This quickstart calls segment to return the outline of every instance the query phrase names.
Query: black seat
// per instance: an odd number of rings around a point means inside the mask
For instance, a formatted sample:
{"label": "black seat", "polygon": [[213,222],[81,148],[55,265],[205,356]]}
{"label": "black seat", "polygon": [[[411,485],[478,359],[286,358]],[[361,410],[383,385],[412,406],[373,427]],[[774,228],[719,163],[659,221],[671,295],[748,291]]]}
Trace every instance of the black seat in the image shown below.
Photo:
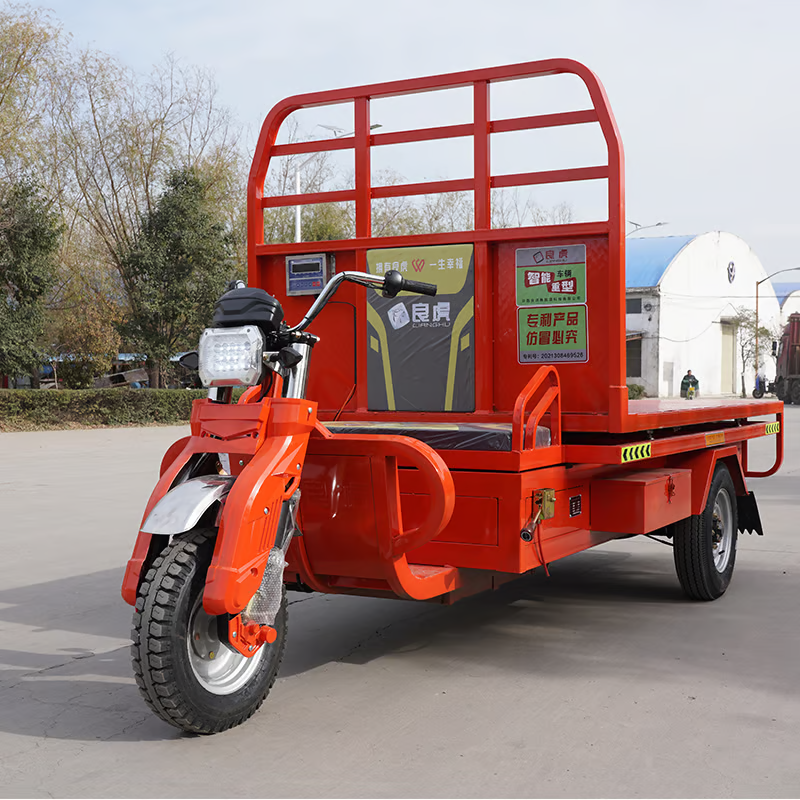
{"label": "black seat", "polygon": [[[355,433],[383,435],[402,435],[417,439],[437,450],[470,450],[507,452],[511,450],[512,427],[510,423],[464,423],[401,421],[386,422],[364,421],[339,421],[323,423],[334,433]],[[550,429],[539,425],[536,434],[536,447],[544,447],[550,445]]]}

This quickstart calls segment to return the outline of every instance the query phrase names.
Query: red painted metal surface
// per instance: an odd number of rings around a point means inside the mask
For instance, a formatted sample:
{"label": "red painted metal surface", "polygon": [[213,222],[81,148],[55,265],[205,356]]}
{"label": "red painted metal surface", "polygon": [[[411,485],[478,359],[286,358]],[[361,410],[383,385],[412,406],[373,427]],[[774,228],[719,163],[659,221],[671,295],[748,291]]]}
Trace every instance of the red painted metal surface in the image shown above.
{"label": "red painted metal surface", "polygon": [[595,480],[591,486],[591,527],[595,530],[621,534],[647,534],[691,516],[692,469],[659,469],[655,470],[642,470]]}
{"label": "red painted metal surface", "polygon": [[[516,308],[513,293],[513,252],[520,247],[575,243],[587,244],[589,311],[589,363],[558,365],[563,411],[562,426],[567,431],[624,433],[777,413],[781,404],[762,401],[758,408],[748,401],[695,402],[694,406],[645,401],[628,402],[625,377],[624,252],[624,161],[621,139],[603,88],[595,75],[582,64],[566,59],[549,60],[294,96],[281,102],[268,115],[261,130],[248,185],[249,274],[251,284],[264,286],[279,297],[293,315],[306,311],[309,300],[285,297],[282,288],[285,255],[322,249],[337,254],[337,269],[364,268],[367,249],[470,242],[475,245],[475,320],[483,334],[476,352],[476,413],[498,421],[508,421],[518,394],[536,368],[516,363],[515,330],[509,319]],[[596,222],[496,230],[491,228],[491,188],[605,179],[607,186],[608,216]],[[608,150],[607,163],[531,173],[491,174],[491,135],[499,133],[589,124],[599,125]],[[467,190],[474,198],[474,230],[419,236],[373,238],[371,228],[372,199]],[[469,137],[473,143],[473,176],[468,178],[372,187],[370,165],[372,149],[389,145]],[[370,102],[376,99],[455,88],[472,87],[473,122],[374,134],[370,129]],[[263,244],[263,208],[341,201],[355,201],[356,239],[321,243]],[[355,188],[348,190],[265,198],[264,180],[273,157],[352,149],[355,159]],[[557,113],[491,119],[491,84],[559,74],[574,74],[585,84],[592,107]],[[312,374],[313,396],[319,401],[322,418],[339,411],[355,384],[351,400],[345,403],[343,418],[376,418],[366,409],[364,289],[352,289],[347,300],[356,307],[353,358],[339,356],[337,369],[344,377],[330,385],[319,369]],[[355,134],[343,138],[275,145],[281,125],[294,110],[353,102]],[[325,342],[337,331],[338,325],[326,311],[316,325]],[[394,418],[424,418],[397,413]],[[383,419],[393,412],[379,412]]]}
{"label": "red painted metal surface", "polygon": [[[297,488],[309,435],[316,425],[316,405],[309,401],[269,397],[260,402],[232,405],[213,403],[207,400],[194,401],[191,423],[192,435],[173,446],[167,455],[173,460],[162,466],[162,474],[151,496],[142,519],[142,526],[153,508],[173,486],[180,471],[193,455],[200,453],[225,453],[247,461],[227,497],[220,521],[214,554],[209,568],[204,596],[204,607],[209,614],[239,614],[260,584],[269,551],[274,543],[282,503],[289,499]],[[151,534],[140,531],[123,580],[122,595],[128,604],[134,605],[143,569],[148,559],[152,538]]]}
{"label": "red painted metal surface", "polygon": [[[460,574],[455,568],[442,566],[439,570],[418,571],[408,560],[408,553],[436,537],[449,524],[455,504],[455,491],[450,471],[435,451],[423,443],[406,437],[350,434],[332,435],[320,426],[320,435],[310,441],[301,489],[303,497],[300,508],[304,553],[290,550],[289,573],[295,572],[302,577],[309,570],[315,583],[333,591],[343,588],[375,589],[411,599],[428,599],[456,589],[460,584]],[[425,510],[413,516],[411,526],[403,518],[398,461],[413,467],[425,487]]]}
{"label": "red painted metal surface", "polygon": [[[587,364],[559,367],[568,400],[579,416],[571,420],[568,406],[563,428],[602,430],[623,419],[628,396],[624,376],[624,274],[620,267],[624,260],[623,159],[620,137],[603,88],[593,73],[578,62],[559,59],[290,97],[274,108],[263,123],[248,186],[249,283],[263,286],[284,301],[288,314],[306,311],[308,299],[286,297],[282,287],[285,255],[322,249],[337,254],[337,270],[363,266],[368,249],[469,242],[475,246],[475,320],[483,332],[476,353],[476,413],[503,417],[512,413],[518,392],[537,368],[515,364],[504,391],[498,392],[493,378],[506,368],[504,362],[516,357],[516,343],[508,350],[488,337],[493,328],[511,329],[506,301],[508,285],[497,286],[497,274],[504,269],[497,252],[503,247],[513,256],[514,247],[596,241],[597,254],[591,257],[589,286],[603,312],[589,319],[597,356]],[[496,230],[491,228],[491,189],[600,179],[607,181],[609,218],[591,223]],[[607,163],[531,173],[491,174],[491,134],[587,124],[599,126],[608,149]],[[434,235],[372,238],[370,219],[372,198],[471,190],[474,203],[474,230]],[[385,145],[463,137],[473,139],[473,174],[471,178],[373,187],[370,182],[370,152]],[[473,89],[473,123],[385,133],[370,133],[369,105],[372,100],[420,92],[433,92],[460,86]],[[558,74],[575,74],[586,86],[592,107],[563,113],[492,120],[490,106],[492,83]],[[265,198],[264,183],[271,158],[352,148],[355,158],[355,188],[348,190]],[[320,243],[263,244],[263,208],[354,200],[356,236],[354,240]],[[341,139],[275,145],[280,126],[293,111],[347,102],[354,103],[354,135]],[[363,289],[350,292],[357,310],[356,351],[349,367],[356,390],[343,413],[366,415],[365,320],[360,311],[364,304]],[[320,404],[322,418],[339,410],[346,397],[327,385],[319,371],[309,389]],[[324,342],[336,329],[323,312],[316,325]],[[600,392],[585,392],[587,372],[594,372],[589,381]],[[577,398],[590,396],[594,401],[585,409]]]}

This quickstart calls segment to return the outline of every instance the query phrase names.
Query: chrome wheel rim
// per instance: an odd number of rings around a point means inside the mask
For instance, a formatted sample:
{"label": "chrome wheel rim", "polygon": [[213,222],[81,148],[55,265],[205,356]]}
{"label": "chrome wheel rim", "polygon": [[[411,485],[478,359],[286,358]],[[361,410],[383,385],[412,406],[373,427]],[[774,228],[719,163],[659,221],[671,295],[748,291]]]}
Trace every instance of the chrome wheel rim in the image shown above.
{"label": "chrome wheel rim", "polygon": [[233,651],[221,642],[217,632],[217,618],[206,613],[202,605],[202,592],[195,602],[190,615],[188,628],[187,647],[189,662],[193,673],[201,686],[209,692],[216,695],[228,695],[234,693],[244,687],[258,670],[267,648],[263,645],[250,659]]}
{"label": "chrome wheel rim", "polygon": [[734,534],[733,527],[732,502],[727,490],[721,489],[718,493],[715,500],[712,517],[712,550],[715,568],[720,574],[725,571],[730,561],[733,545]]}

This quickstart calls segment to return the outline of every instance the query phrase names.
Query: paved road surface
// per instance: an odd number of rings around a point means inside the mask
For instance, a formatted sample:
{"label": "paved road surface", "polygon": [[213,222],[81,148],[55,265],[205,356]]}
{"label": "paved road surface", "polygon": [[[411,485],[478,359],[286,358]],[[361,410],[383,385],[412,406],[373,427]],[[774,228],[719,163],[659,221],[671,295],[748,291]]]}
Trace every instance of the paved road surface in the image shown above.
{"label": "paved road surface", "polygon": [[123,568],[162,453],[182,430],[163,428],[0,434],[0,514],[3,554],[0,564],[0,796],[158,797],[435,796],[796,797],[800,794],[800,625],[800,547],[798,481],[800,466],[800,408],[787,408],[788,460],[778,477],[754,482],[768,536],[742,538],[734,581],[727,595],[713,604],[684,602],[667,548],[645,539],[614,543],[554,564],[551,579],[539,574],[452,607],[358,598],[291,595],[289,644],[282,674],[263,709],[247,725],[213,738],[181,735],[148,712],[131,678],[127,647],[130,613],[118,594]]}

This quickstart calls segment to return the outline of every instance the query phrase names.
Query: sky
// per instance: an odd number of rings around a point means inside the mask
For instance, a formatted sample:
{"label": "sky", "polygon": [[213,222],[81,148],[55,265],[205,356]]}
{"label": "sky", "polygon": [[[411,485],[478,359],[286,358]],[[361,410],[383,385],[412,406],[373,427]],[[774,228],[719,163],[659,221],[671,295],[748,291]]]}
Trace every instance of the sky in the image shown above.
{"label": "sky", "polygon": [[[627,218],[643,225],[666,222],[655,234],[678,235],[724,229],[741,237],[754,249],[768,273],[800,266],[800,160],[797,149],[800,138],[800,50],[796,38],[800,25],[800,4],[792,0],[751,2],[699,0],[605,0],[598,2],[519,0],[404,0],[400,3],[359,0],[228,0],[222,3],[203,0],[53,0],[39,4],[50,9],[79,47],[92,45],[144,73],[167,53],[214,72],[220,99],[249,130],[247,141],[252,149],[264,115],[282,98],[300,93],[564,56],[584,63],[598,75],[607,91],[625,145]],[[541,143],[510,142],[506,150],[493,155],[493,167],[520,162],[518,170],[559,168],[569,149],[593,144],[562,133]],[[440,104],[408,103],[397,112],[373,103],[372,118],[390,130],[460,121],[462,101],[457,97]],[[456,143],[439,162],[442,151],[434,149],[400,163],[408,179],[443,177],[438,166],[462,155]],[[574,87],[560,85],[538,98],[551,110],[568,110]],[[499,95],[491,110],[508,105],[511,117],[533,114],[524,93],[504,98]],[[331,114],[303,119],[306,129],[327,136],[318,123],[347,127],[348,120]],[[579,211],[592,198],[578,194]],[[797,272],[775,280],[800,279]]]}

